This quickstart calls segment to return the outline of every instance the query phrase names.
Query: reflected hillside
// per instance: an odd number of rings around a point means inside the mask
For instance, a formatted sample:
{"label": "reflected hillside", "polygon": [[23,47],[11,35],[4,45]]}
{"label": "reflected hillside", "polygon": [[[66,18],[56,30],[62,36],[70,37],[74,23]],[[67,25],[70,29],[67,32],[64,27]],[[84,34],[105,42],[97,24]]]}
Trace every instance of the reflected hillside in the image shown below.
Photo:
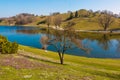
{"label": "reflected hillside", "polygon": [[17,33],[30,34],[36,34],[41,33],[45,33],[46,29],[42,28],[37,28],[39,29],[28,29],[16,30]]}
{"label": "reflected hillside", "polygon": [[108,39],[110,40],[115,39],[120,39],[120,35],[119,37],[120,34],[111,34],[107,33],[109,34],[103,33],[91,33],[82,32],[78,33],[80,39],[86,39],[86,38],[91,40],[92,41],[97,40],[101,41],[103,39],[107,40],[105,39],[109,40]]}

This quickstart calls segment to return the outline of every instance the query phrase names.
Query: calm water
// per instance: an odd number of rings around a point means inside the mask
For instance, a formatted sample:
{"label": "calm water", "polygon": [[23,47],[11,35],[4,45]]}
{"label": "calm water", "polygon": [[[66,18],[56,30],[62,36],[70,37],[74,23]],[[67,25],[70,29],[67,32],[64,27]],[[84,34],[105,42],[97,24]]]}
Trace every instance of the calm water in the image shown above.
{"label": "calm water", "polygon": [[[90,49],[90,53],[87,53],[83,51],[78,48],[75,48],[77,49],[67,51],[66,53],[69,54],[80,56],[92,57],[101,58],[120,58],[120,39],[118,34],[118,38],[114,38],[114,35],[113,38],[108,39],[107,36],[103,35],[104,36],[99,39],[95,38],[97,39],[91,38],[91,39],[87,37],[82,39],[83,40],[79,40],[84,44],[87,44],[84,46],[86,46]],[[40,33],[39,30],[40,32],[40,28],[27,27],[15,26],[10,27],[8,26],[0,26],[0,34],[5,36],[7,37],[9,41],[13,42],[15,41],[20,44],[29,46],[37,48],[41,48],[43,46],[40,43],[40,41],[41,37],[45,35],[44,33]],[[46,49],[53,51],[55,51],[54,47],[52,46],[48,46],[48,48]]]}

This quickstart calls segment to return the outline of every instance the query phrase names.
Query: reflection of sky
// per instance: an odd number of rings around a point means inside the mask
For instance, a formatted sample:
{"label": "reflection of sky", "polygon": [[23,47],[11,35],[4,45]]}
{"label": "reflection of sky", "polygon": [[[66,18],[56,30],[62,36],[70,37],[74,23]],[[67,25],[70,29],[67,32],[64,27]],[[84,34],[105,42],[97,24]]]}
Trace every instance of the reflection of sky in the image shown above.
{"label": "reflection of sky", "polygon": [[[91,52],[89,53],[84,53],[86,52],[81,50],[77,48],[76,48],[72,50],[69,50],[65,53],[68,53],[74,55],[84,56],[91,57],[110,58],[120,58],[120,52],[117,51],[118,41],[116,39],[110,40],[111,44],[110,43],[109,48],[108,50],[104,50],[102,46],[99,45],[97,40],[93,40],[93,41],[86,39],[85,38],[82,42],[84,45],[84,47],[90,48]],[[14,41],[18,42],[20,44],[29,46],[39,48],[41,48],[42,44],[41,46],[40,41],[41,36],[45,36],[45,34],[32,34],[18,33],[17,34],[16,29],[22,29],[19,27],[20,28],[12,27],[13,28],[7,27],[0,27],[1,28],[0,30],[0,34],[1,34],[7,37],[8,39],[9,40],[13,42]],[[56,49],[52,46],[48,46],[48,50],[56,51],[54,50]],[[22,28],[23,30],[23,27]],[[29,31],[29,28],[28,29]]]}

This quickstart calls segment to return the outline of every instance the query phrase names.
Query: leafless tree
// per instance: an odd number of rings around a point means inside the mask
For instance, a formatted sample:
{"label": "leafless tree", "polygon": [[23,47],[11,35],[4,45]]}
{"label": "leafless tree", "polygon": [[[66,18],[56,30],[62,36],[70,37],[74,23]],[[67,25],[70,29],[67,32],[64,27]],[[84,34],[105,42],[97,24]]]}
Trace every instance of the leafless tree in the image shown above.
{"label": "leafless tree", "polygon": [[50,37],[52,38],[49,40],[50,45],[53,45],[58,53],[60,59],[60,63],[63,64],[64,62],[64,53],[68,50],[74,49],[78,46],[80,48],[85,51],[87,50],[89,50],[83,47],[82,46],[81,41],[77,39],[77,34],[73,28],[71,27],[70,26],[69,23],[65,26],[69,26],[69,27],[65,28],[63,31],[61,31],[58,29],[57,28],[54,32],[54,37]]}
{"label": "leafless tree", "polygon": [[54,17],[53,19],[53,23],[55,26],[57,30],[57,27],[60,27],[62,20],[61,16],[58,15]]}
{"label": "leafless tree", "polygon": [[46,50],[48,45],[48,40],[49,40],[47,36],[42,36],[40,40],[40,42],[42,45],[42,49]]}
{"label": "leafless tree", "polygon": [[[51,21],[52,23],[52,19],[51,15],[47,17],[46,21],[48,28],[48,35],[49,35],[49,34],[50,30],[49,32]],[[49,37],[49,36],[48,36],[48,37]]]}
{"label": "leafless tree", "polygon": [[47,26],[49,27],[51,23],[51,16],[48,16],[46,20]]}
{"label": "leafless tree", "polygon": [[[63,63],[64,59],[64,54],[66,50],[71,49],[74,47],[72,42],[71,41],[70,35],[69,34],[69,30],[60,31],[58,30],[54,32],[54,37],[50,40],[50,44],[53,45],[58,53],[60,59],[60,63],[63,64],[64,62]],[[71,31],[71,33],[72,33],[72,32]],[[68,37],[68,35],[69,35],[69,36]]]}
{"label": "leafless tree", "polygon": [[98,20],[99,25],[104,28],[105,31],[108,29],[113,22],[114,21],[113,17],[113,13],[109,11],[106,11],[106,10],[102,12],[99,17]]}
{"label": "leafless tree", "polygon": [[56,29],[52,31],[53,32],[49,34],[53,34],[48,38],[48,36],[44,36],[41,38],[41,42],[43,46],[42,48],[46,50],[47,46],[47,45],[51,45],[54,46],[54,47],[57,52],[59,56],[60,62],[62,65],[64,62],[64,53],[68,50],[70,50],[76,48],[77,46],[81,49],[85,51],[87,51],[89,50],[84,47],[83,46],[81,40],[78,40],[77,37],[76,31],[71,27],[75,25],[76,24],[72,22],[68,22],[65,26],[66,26],[62,31],[58,29],[57,28],[58,27],[60,27],[62,20],[62,18],[61,17],[57,15],[57,16],[53,18],[53,22],[55,26],[56,27]]}

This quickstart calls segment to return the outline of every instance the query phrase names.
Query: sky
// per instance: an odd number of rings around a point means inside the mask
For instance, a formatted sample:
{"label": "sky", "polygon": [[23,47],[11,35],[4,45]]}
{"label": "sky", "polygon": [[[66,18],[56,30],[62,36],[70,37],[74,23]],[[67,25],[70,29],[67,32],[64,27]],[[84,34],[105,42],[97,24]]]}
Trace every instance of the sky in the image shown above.
{"label": "sky", "polygon": [[102,10],[109,10],[114,12],[115,13],[119,13],[120,11],[120,0],[0,0],[0,17],[9,17],[13,16],[17,14],[24,13],[29,13],[37,15],[47,15],[51,13],[56,12],[64,13],[68,11],[75,11],[81,9],[88,9],[86,10],[92,9],[93,11]]}

